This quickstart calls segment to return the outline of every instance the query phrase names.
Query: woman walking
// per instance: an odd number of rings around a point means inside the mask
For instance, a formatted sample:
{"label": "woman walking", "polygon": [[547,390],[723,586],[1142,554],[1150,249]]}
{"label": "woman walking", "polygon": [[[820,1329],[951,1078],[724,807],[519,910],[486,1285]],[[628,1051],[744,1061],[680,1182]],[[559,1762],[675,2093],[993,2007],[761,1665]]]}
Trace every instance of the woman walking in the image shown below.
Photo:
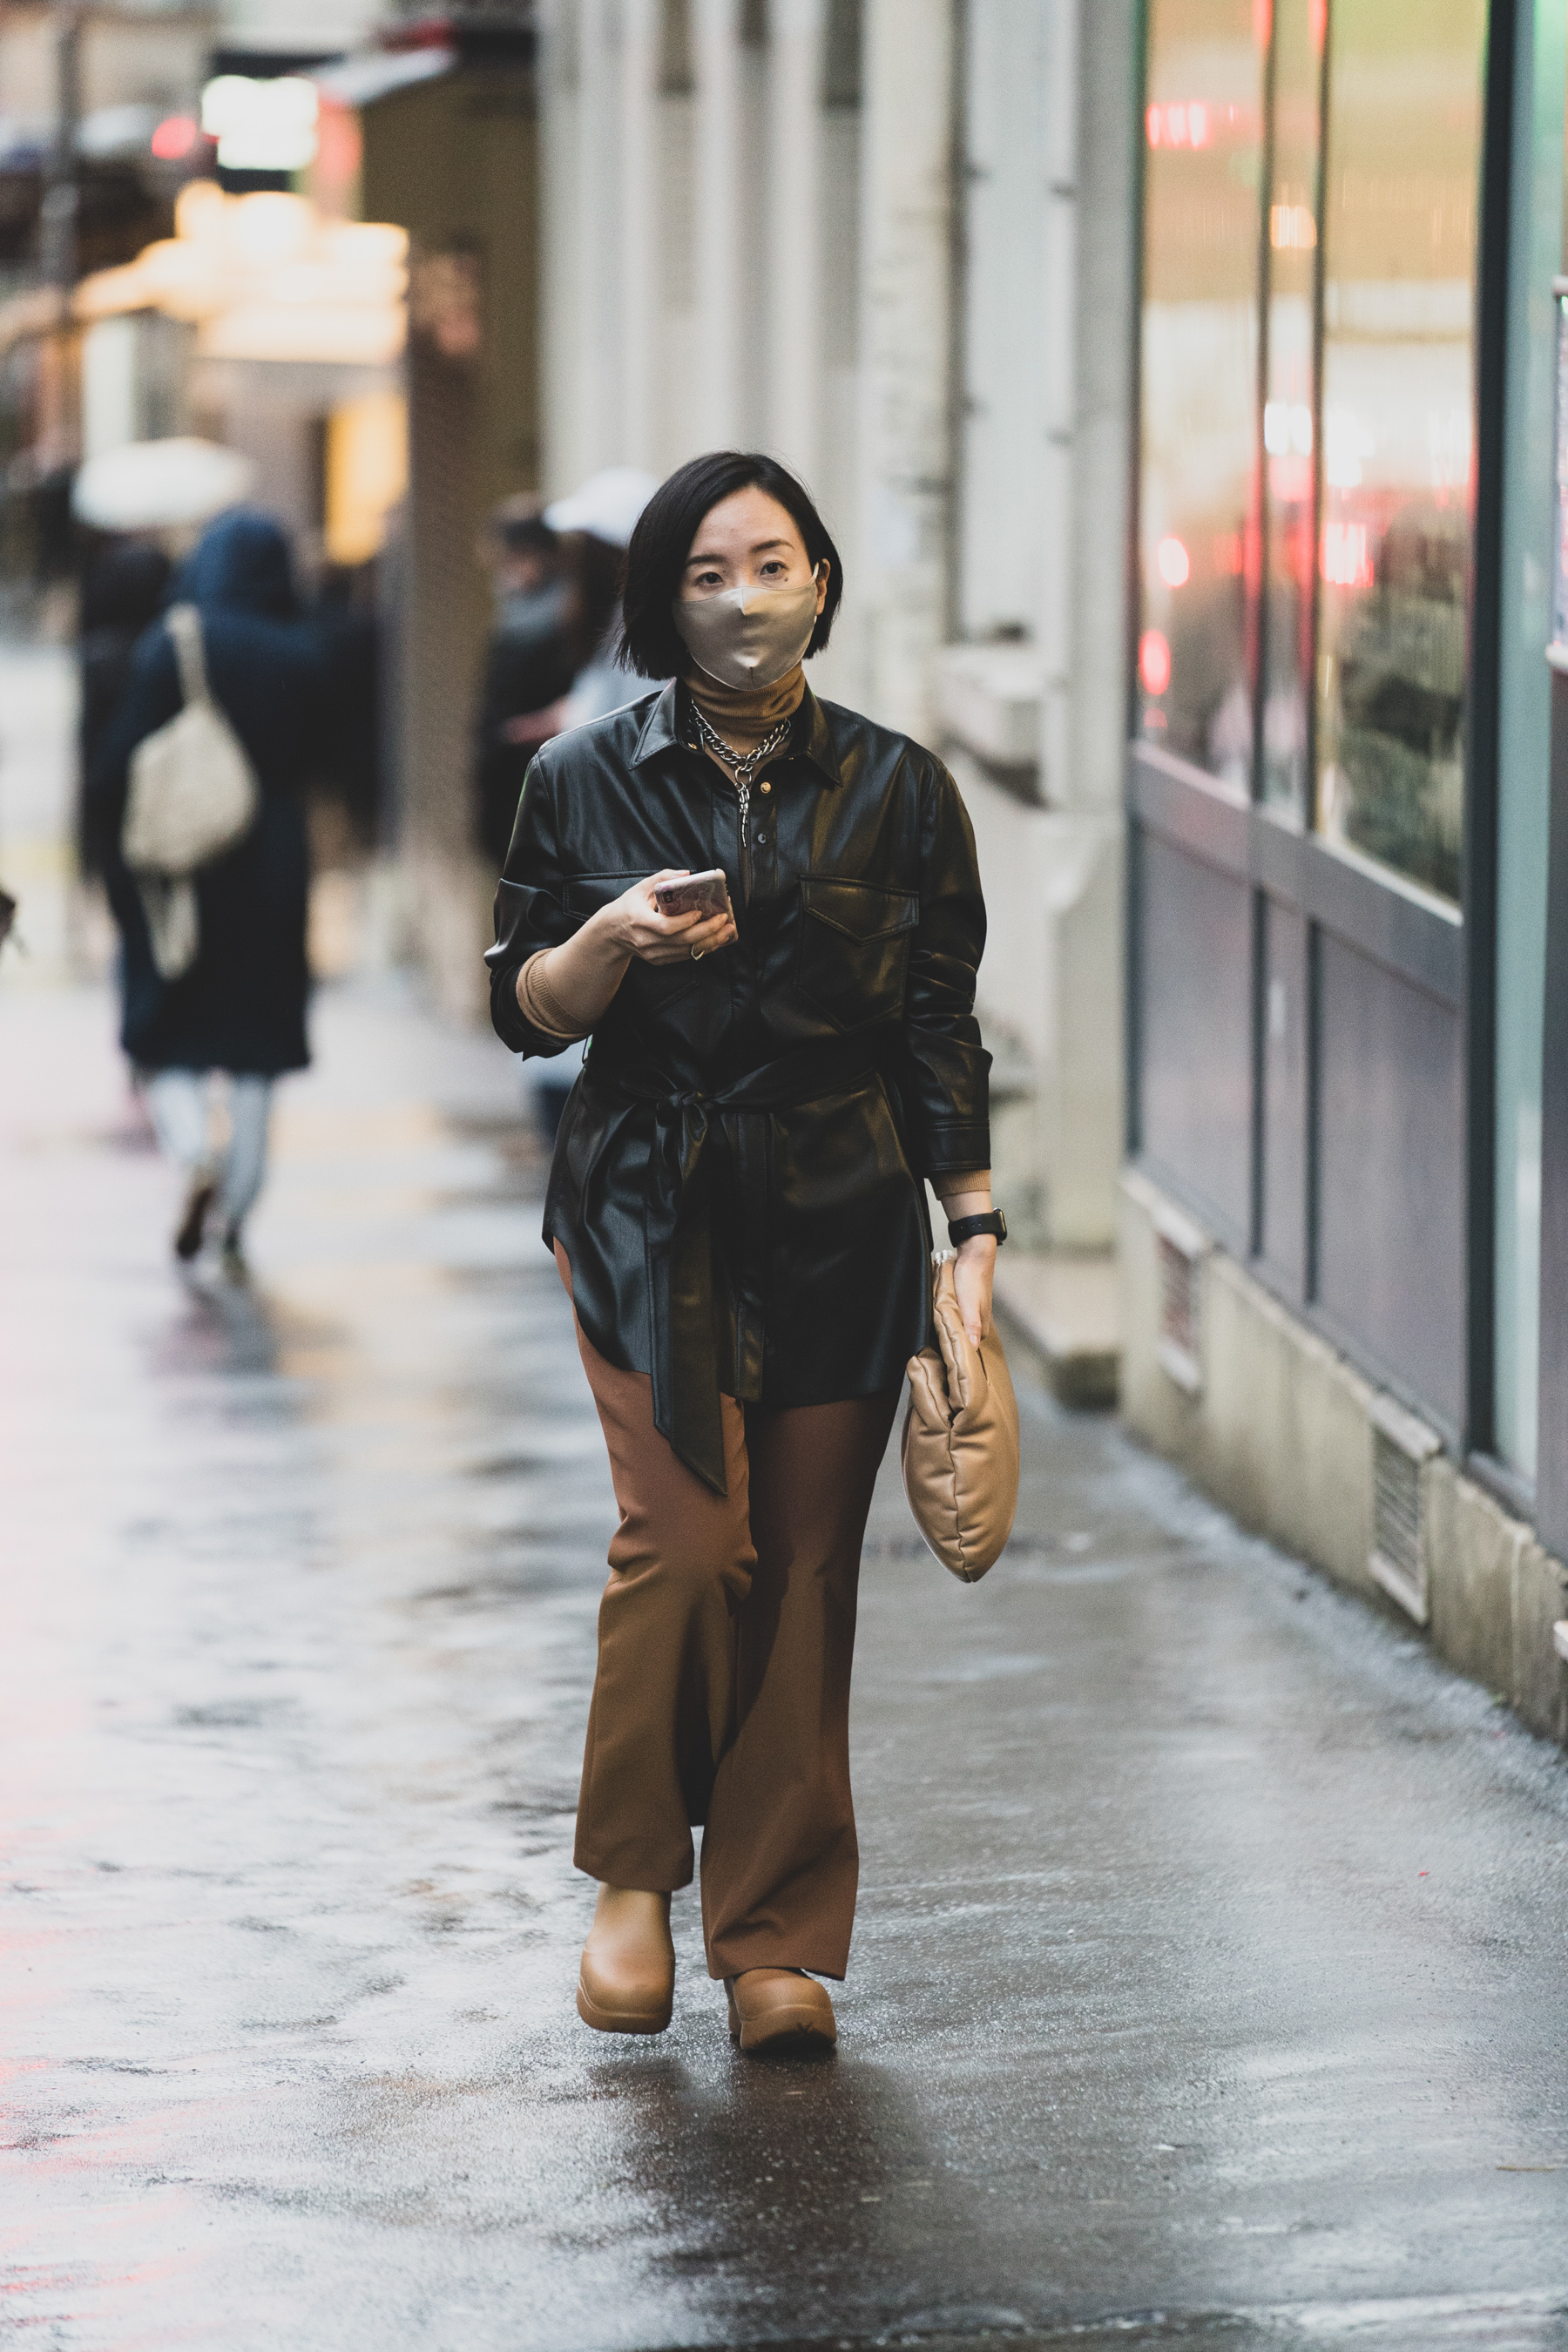
{"label": "woman walking", "polygon": [[[244,1277],[243,1223],[264,1181],[272,1081],[308,1064],[306,927],[309,867],[302,786],[321,738],[328,665],[319,627],[300,612],[287,540],[279,524],[262,513],[237,509],[213,523],[176,578],[170,602],[195,606],[200,616],[203,662],[211,693],[248,755],[258,788],[256,819],[237,845],[202,869],[196,879],[199,943],[192,964],[174,980],[160,974],[141,889],[120,852],[132,753],[182,709],[183,693],[174,645],[162,623],[142,636],[121,704],[106,729],[88,781],[94,830],[103,847],[105,881],[121,939],[122,1047],[142,1076],[160,1145],[182,1172],[183,1192],[173,1247],[183,1262],[197,1257],[210,1222],[216,1222],[226,1271]],[[227,1143],[214,1144],[208,1084],[212,1072],[229,1073]]]}
{"label": "woman walking", "polygon": [[[990,1204],[987,1066],[972,1006],[985,925],[971,828],[951,777],[919,745],[811,695],[801,661],[826,643],[843,588],[838,554],[802,485],[768,457],[719,452],[683,466],[650,499],[627,550],[624,659],[643,676],[675,682],[544,747],[530,770],[498,898],[498,943],[489,952],[494,1025],[512,1050],[549,1055],[592,1034],[590,1056],[561,1124],[543,1227],[574,1304],[580,1349],[605,1435],[620,1515],[601,1612],[574,1858],[601,1888],[579,1978],[579,2013],[600,2031],[656,2033],[669,2022],[674,1977],[668,1897],[693,1876],[692,1826],[703,1824],[701,1900],[709,1972],[727,1984],[731,2034],[747,2050],[837,2038],[826,1979],[846,1973],[858,1874],[847,1744],[859,1547],[908,1360],[930,1333],[928,1175],[955,1223],[960,1303],[973,1338],[987,1324],[999,1220]],[[728,893],[714,913],[660,911],[658,884],[720,869]]]}

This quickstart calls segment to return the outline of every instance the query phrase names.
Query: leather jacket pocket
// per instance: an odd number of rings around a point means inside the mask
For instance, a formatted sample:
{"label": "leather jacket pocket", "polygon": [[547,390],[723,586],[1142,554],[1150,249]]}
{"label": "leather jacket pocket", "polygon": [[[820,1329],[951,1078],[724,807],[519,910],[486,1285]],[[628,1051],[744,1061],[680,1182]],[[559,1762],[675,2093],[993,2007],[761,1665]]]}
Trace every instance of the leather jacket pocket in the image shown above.
{"label": "leather jacket pocket", "polygon": [[660,1016],[699,985],[710,968],[705,960],[692,960],[689,955],[681,962],[656,966],[634,957],[623,985],[629,985],[637,1009],[644,1014]]}
{"label": "leather jacket pocket", "polygon": [[[673,963],[654,965],[634,956],[621,985],[642,1016],[661,1016],[668,1007],[685,996],[703,976],[705,963],[687,958]],[[591,915],[620,897],[646,874],[641,871],[578,875],[568,879],[565,888],[566,904],[578,927]]]}
{"label": "leather jacket pocket", "polygon": [[902,1008],[910,939],[919,919],[918,895],[861,882],[809,875],[801,879],[803,915],[795,972],[796,989],[835,1028],[844,1032],[898,1016]]}

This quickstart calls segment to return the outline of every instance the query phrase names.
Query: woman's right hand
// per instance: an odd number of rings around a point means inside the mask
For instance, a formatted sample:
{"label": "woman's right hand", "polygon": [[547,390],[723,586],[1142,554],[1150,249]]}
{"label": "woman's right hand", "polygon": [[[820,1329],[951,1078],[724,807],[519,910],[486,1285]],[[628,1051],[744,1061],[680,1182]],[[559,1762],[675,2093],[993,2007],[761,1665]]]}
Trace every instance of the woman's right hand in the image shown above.
{"label": "woman's right hand", "polygon": [[697,912],[667,917],[658,910],[654,893],[658,883],[683,877],[689,869],[665,869],[636,884],[592,919],[621,952],[655,965],[670,964],[694,953],[703,954],[731,943],[739,935],[730,912],[706,918]]}

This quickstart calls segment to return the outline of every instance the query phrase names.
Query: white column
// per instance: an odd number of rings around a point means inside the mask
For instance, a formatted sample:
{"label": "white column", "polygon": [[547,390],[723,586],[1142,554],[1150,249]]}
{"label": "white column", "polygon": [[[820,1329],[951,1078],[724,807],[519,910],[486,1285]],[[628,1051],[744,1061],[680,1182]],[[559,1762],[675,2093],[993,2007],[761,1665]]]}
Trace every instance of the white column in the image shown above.
{"label": "white column", "polygon": [[608,33],[608,0],[577,0],[577,89],[576,189],[578,368],[582,423],[580,441],[587,471],[616,461],[619,428],[616,375],[618,283],[614,263],[617,230],[616,152],[618,126]]}
{"label": "white column", "polygon": [[952,12],[950,0],[866,0],[862,211],[863,463],[866,512],[862,562],[866,575],[868,710],[872,717],[929,743],[934,731],[933,656],[944,635],[949,498],[950,270],[952,189]]}
{"label": "white column", "polygon": [[1041,769],[1047,799],[1056,807],[1071,806],[1077,800],[1073,736],[1074,661],[1079,560],[1075,491],[1078,390],[1078,215],[1079,0],[1051,0],[1047,16],[1043,173],[1046,189],[1041,309],[1045,329],[1043,380],[1045,442],[1041,518],[1042,555],[1039,635],[1043,676]]}
{"label": "white column", "polygon": [[1127,647],[1125,546],[1136,226],[1136,0],[1049,0],[1042,180],[1047,191],[1043,310],[1046,454],[1042,518],[1043,770],[1050,809],[1045,822],[1050,876],[1044,917],[1050,965],[1051,1049],[1039,1092],[1040,1162],[1050,1244],[1075,1249],[1111,1246],[1116,1230],[1116,1179],[1122,1142],[1124,1056],[1122,1036],[1123,793]]}
{"label": "white column", "polygon": [[963,174],[963,370],[954,538],[958,635],[984,641],[1001,628],[1036,630],[1040,603],[1040,527],[1045,397],[1042,382],[1055,350],[1056,321],[1029,293],[1042,283],[1044,113],[1052,100],[1044,19],[1056,0],[987,0],[967,11],[964,33]]}
{"label": "white column", "polygon": [[772,0],[770,26],[770,139],[767,165],[769,315],[767,428],[772,447],[820,494],[818,477],[823,392],[823,178],[826,162],[822,114],[826,0]]}
{"label": "white column", "polygon": [[739,353],[742,311],[741,259],[740,53],[739,0],[694,0],[693,15],[696,81],[694,253],[698,334],[690,357],[691,454],[706,447],[734,446],[742,436]]}
{"label": "white column", "polygon": [[657,464],[656,387],[658,380],[657,341],[658,328],[659,215],[656,141],[660,7],[658,0],[622,0],[622,41],[620,92],[621,428],[617,461],[654,469]]}

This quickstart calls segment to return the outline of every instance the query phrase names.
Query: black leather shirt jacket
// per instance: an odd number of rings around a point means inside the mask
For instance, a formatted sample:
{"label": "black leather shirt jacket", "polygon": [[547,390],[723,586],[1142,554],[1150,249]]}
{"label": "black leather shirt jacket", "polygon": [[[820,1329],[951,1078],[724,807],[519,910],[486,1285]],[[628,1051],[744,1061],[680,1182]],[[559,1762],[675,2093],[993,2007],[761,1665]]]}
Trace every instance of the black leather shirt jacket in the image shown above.
{"label": "black leather shirt jacket", "polygon": [[737,792],[710,759],[689,745],[686,689],[676,684],[547,743],[530,766],[496,904],[497,942],[489,953],[494,1028],[512,1050],[546,1056],[563,1048],[522,1015],[514,982],[529,956],[566,940],[590,914],[659,867],[724,868],[740,936],[728,949],[659,967],[635,959],[604,1016],[562,1121],[545,1203],[544,1238],[567,1251],[578,1318],[590,1341],[611,1363],[651,1375],[656,1423],[686,1464],[718,1493],[726,1489],[719,1394],[786,1407],[855,1398],[896,1385],[930,1331],[930,1241],[922,1177],[989,1166],[988,1069],[972,1004],[986,926],[972,830],[953,781],[932,754],[855,713],[805,695],[788,743],[753,786],[744,840]]}

